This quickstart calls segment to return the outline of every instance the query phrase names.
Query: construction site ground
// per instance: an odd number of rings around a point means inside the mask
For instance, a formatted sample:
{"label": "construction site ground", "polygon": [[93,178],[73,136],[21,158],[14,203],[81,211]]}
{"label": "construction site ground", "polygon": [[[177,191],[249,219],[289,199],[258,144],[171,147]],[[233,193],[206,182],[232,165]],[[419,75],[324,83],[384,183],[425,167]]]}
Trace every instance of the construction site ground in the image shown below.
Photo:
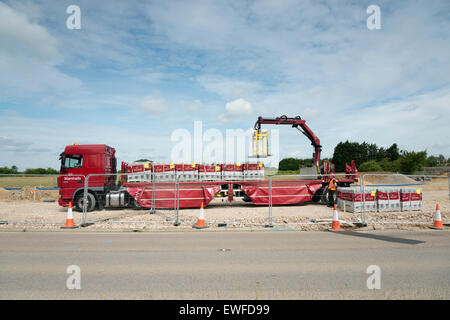
{"label": "construction site ground", "polygon": [[[58,190],[37,190],[31,187],[25,187],[21,190],[10,190],[0,189],[0,230],[28,231],[59,230],[65,223],[67,208],[60,207],[57,202],[58,196]],[[179,210],[179,226],[174,226],[175,216],[175,211],[171,209],[157,210],[153,214],[147,209],[113,209],[92,211],[87,213],[87,222],[95,222],[91,225],[72,231],[112,231],[197,230],[192,228],[198,218],[199,208]],[[410,229],[427,228],[432,225],[437,202],[439,204],[444,224],[450,221],[450,206],[449,201],[448,178],[434,179],[420,186],[423,191],[423,203],[421,211],[390,212],[368,212],[364,213],[368,225],[365,229],[380,229],[387,228]],[[215,198],[204,210],[205,220],[210,230],[229,230],[238,228],[257,229],[263,229],[268,224],[269,210],[268,206],[256,206],[250,203],[239,200],[229,203],[226,198]],[[325,230],[330,228],[333,209],[322,204],[308,203],[295,205],[273,206],[272,215],[273,230]],[[377,177],[367,177],[365,184],[418,183],[410,178],[399,176],[394,182],[392,177]],[[348,223],[360,222],[364,214],[339,211],[339,218],[343,228],[357,228],[357,226]],[[82,220],[82,212],[73,211],[75,224],[80,224]]]}

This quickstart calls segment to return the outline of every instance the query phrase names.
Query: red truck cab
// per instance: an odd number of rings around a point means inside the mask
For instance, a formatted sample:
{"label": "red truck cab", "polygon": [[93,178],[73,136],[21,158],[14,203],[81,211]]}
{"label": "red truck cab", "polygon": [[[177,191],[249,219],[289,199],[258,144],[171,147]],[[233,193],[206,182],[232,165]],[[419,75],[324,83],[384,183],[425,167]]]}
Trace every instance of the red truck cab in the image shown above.
{"label": "red truck cab", "polygon": [[116,166],[115,149],[104,144],[94,145],[80,145],[76,143],[72,145],[66,146],[64,152],[60,154],[61,165],[60,174],[58,178],[59,196],[59,205],[64,206],[68,206],[69,202],[73,201],[76,209],[81,210],[83,203],[83,195],[85,180],[88,175],[92,175],[99,174],[99,176],[90,176],[88,179],[88,210],[92,210],[104,201],[104,195],[111,190],[116,190],[117,188],[115,181]]}

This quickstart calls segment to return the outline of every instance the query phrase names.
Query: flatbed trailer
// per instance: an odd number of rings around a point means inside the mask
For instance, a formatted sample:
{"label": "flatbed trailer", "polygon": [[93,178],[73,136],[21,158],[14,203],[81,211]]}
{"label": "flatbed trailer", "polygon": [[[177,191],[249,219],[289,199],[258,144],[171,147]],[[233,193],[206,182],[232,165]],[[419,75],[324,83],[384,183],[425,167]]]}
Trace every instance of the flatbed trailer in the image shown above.
{"label": "flatbed trailer", "polygon": [[[203,204],[205,208],[216,196],[223,197],[227,197],[227,201],[232,202],[236,196],[246,201],[250,201],[256,205],[280,205],[295,204],[312,201],[319,202],[328,183],[319,179],[314,180],[279,180],[247,181],[213,181],[189,182],[125,183],[123,186],[128,194],[135,200],[140,207],[147,208],[198,208]],[[338,184],[344,186],[349,185],[355,181],[354,179],[341,179]]]}

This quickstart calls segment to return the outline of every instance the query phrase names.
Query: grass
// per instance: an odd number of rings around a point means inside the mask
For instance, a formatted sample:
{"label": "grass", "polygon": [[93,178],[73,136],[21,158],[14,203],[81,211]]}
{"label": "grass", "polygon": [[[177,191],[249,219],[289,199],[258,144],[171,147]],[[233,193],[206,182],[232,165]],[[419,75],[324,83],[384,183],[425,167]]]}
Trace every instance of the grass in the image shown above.
{"label": "grass", "polygon": [[0,176],[0,188],[21,187],[30,186],[35,187],[33,186],[40,187],[52,187],[57,185],[57,176],[53,175],[45,176],[26,176],[24,177],[19,175],[17,176]]}

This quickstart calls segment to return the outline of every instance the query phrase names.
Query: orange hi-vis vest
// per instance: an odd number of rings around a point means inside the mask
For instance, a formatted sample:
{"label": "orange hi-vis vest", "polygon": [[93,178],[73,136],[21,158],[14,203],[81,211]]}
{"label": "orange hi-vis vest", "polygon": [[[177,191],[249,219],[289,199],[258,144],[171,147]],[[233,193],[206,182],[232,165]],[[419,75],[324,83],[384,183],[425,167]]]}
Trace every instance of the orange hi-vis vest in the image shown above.
{"label": "orange hi-vis vest", "polygon": [[336,179],[333,177],[330,181],[328,187],[329,189],[334,191],[335,189],[336,191]]}

